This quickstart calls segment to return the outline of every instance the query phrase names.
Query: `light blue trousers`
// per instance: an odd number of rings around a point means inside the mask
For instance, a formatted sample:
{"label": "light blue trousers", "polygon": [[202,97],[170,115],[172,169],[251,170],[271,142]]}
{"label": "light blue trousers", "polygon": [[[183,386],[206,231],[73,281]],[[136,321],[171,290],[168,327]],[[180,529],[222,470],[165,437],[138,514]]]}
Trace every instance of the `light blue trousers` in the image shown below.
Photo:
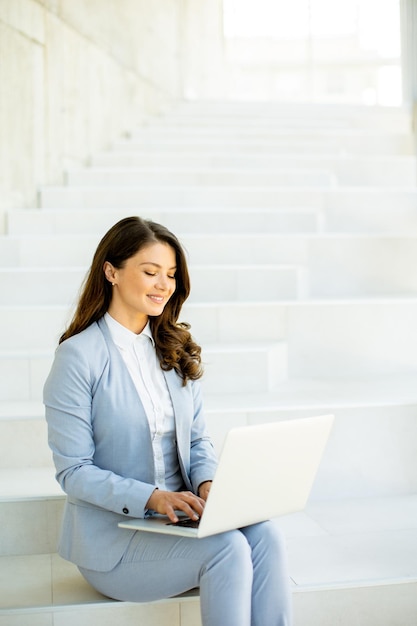
{"label": "light blue trousers", "polygon": [[274,522],[265,522],[240,529],[201,539],[190,539],[158,534],[138,532],[134,535],[127,551],[119,564],[109,572],[99,572],[80,568],[81,573],[92,586],[105,595],[120,600],[136,602],[145,602],[173,596],[200,586],[201,617],[203,626],[292,626],[291,597],[285,545],[280,532]]}

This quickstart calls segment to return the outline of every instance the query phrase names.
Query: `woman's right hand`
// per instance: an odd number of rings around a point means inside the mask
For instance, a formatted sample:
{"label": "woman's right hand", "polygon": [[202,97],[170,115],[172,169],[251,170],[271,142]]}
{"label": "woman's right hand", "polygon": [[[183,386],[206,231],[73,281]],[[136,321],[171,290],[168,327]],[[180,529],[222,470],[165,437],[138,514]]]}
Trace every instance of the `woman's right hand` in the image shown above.
{"label": "woman's right hand", "polygon": [[146,509],[151,509],[160,514],[167,515],[171,522],[176,523],[178,518],[175,512],[177,510],[184,512],[190,518],[196,520],[202,515],[205,503],[203,499],[189,491],[175,492],[166,491],[155,489],[148,501],[146,505]]}

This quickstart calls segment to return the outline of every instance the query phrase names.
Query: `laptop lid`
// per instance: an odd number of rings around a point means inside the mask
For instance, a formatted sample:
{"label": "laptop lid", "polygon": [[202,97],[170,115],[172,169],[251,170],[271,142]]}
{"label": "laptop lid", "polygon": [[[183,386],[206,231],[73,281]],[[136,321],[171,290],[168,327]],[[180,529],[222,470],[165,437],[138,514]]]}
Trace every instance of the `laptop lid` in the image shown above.
{"label": "laptop lid", "polygon": [[301,510],[305,507],[334,421],[334,415],[325,415],[316,417],[297,419],[251,426],[232,428],[227,434],[209,496],[198,529],[182,528],[166,524],[168,520],[162,517],[122,521],[120,527],[189,536],[203,537],[248,525]]}

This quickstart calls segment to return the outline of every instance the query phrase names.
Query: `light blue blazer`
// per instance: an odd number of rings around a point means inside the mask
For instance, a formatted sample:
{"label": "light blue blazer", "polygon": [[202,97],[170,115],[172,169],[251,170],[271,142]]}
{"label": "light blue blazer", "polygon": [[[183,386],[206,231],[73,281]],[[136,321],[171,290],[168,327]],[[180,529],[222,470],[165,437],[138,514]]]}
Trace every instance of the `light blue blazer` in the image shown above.
{"label": "light blue blazer", "polygon": [[[134,531],[118,528],[118,522],[127,517],[145,517],[147,500],[155,488],[153,455],[149,425],[139,396],[118,349],[112,340],[103,318],[64,342],[57,349],[53,365],[44,387],[44,401],[48,426],[48,437],[56,469],[56,477],[67,496],[58,551],[65,558],[84,568],[108,572],[118,563],[127,547]],[[175,370],[164,373],[174,407],[178,456],[185,489],[196,492],[200,483],[213,478],[216,466],[216,459],[213,447],[206,430],[198,382],[188,382],[185,387]]]}

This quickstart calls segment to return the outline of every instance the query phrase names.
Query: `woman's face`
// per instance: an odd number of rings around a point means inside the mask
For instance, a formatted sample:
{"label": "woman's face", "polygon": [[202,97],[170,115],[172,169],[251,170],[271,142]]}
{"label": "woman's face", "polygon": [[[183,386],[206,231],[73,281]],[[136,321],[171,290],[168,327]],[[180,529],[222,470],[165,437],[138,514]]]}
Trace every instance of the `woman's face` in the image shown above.
{"label": "woman's face", "polygon": [[119,269],[114,268],[109,262],[105,263],[103,268],[107,279],[113,284],[112,291],[112,297],[108,312],[115,319],[120,323],[136,333],[141,332],[146,324],[149,316],[157,316],[162,313],[166,304],[174,292],[176,287],[175,273],[176,269],[176,257],[175,250],[168,244],[157,242],[148,245],[127,260],[123,268]]}

